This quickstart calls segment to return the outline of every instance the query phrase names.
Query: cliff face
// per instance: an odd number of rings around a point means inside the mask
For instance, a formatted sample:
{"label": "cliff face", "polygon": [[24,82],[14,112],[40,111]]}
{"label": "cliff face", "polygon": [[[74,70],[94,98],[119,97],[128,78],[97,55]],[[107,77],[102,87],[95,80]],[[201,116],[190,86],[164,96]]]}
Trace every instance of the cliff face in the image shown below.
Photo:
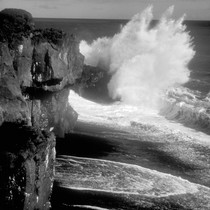
{"label": "cliff face", "polygon": [[2,142],[7,142],[0,148],[0,172],[1,176],[0,189],[1,196],[0,201],[0,209],[49,209],[50,205],[49,201],[52,188],[53,178],[53,164],[55,157],[55,136],[62,137],[72,129],[77,119],[77,114],[68,103],[69,90],[74,84],[77,79],[81,77],[83,65],[83,57],[79,52],[79,47],[75,37],[66,34],[60,31],[51,29],[41,30],[34,30],[34,25],[32,17],[28,12],[21,10],[12,10],[8,9],[0,12],[0,133]]}
{"label": "cliff face", "polygon": [[55,154],[55,140],[54,135],[43,131],[37,130],[31,127],[18,123],[4,123],[0,128],[0,132],[2,137],[1,140],[5,142],[0,149],[0,179],[1,177],[0,191],[1,195],[0,200],[0,205],[1,209],[49,209],[50,205],[50,198],[53,182],[53,173]]}

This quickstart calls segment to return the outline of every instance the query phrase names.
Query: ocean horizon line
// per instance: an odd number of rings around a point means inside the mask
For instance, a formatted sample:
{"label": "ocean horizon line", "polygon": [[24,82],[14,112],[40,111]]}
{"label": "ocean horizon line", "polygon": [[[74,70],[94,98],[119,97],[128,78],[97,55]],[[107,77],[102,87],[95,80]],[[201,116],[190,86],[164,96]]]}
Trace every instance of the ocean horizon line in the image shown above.
{"label": "ocean horizon line", "polygon": [[[49,17],[32,17],[36,20],[40,20],[38,21],[43,20],[84,20],[89,21],[87,20],[92,21],[92,20],[103,21],[128,21],[131,19],[125,19],[121,18],[123,19],[118,18],[112,19],[114,18],[69,18],[51,17],[53,18]],[[183,21],[186,22],[210,22],[210,20],[201,20],[197,19],[199,20],[193,19],[187,19]],[[151,21],[160,21],[160,19],[154,19]]]}

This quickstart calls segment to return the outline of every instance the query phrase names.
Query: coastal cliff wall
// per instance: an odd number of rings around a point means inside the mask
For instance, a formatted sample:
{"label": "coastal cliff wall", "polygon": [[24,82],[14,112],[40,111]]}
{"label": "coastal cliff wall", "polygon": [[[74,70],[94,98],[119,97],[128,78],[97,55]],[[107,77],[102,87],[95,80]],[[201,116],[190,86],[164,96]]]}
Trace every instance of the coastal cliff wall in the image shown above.
{"label": "coastal cliff wall", "polygon": [[68,100],[69,90],[82,75],[83,63],[84,59],[79,50],[79,44],[74,36],[68,35],[61,31],[53,29],[36,30],[34,24],[31,14],[23,10],[13,9],[6,9],[0,12],[0,133],[1,137],[0,158],[0,175],[1,179],[0,186],[0,209],[50,209],[50,198],[53,182],[53,175],[55,155],[55,136],[62,137],[71,131],[77,119],[77,114],[69,104]]}

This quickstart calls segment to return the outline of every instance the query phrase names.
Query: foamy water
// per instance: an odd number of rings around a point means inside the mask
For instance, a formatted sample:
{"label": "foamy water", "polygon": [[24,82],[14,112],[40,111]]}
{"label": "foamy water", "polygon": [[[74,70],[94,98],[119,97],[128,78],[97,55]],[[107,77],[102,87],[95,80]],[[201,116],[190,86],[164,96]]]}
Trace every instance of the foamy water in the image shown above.
{"label": "foamy water", "polygon": [[98,124],[106,126],[114,127],[120,130],[125,130],[129,133],[133,134],[134,133],[140,136],[144,134],[148,136],[155,136],[154,141],[163,141],[163,142],[180,140],[181,141],[189,141],[195,143],[200,143],[206,145],[210,147],[210,137],[209,135],[195,129],[187,127],[180,123],[166,119],[164,116],[160,115],[158,111],[153,109],[142,107],[128,105],[118,102],[111,105],[101,105],[83,98],[71,90],[69,96],[69,101],[72,107],[78,112],[79,116],[78,120],[94,124]]}
{"label": "foamy water", "polygon": [[[58,164],[69,163],[62,171],[61,167],[57,172],[57,176],[65,187],[70,187],[71,189],[84,190],[90,190],[114,193],[121,194],[128,194],[149,196],[162,197],[179,194],[194,193],[198,192],[199,185],[191,183],[186,180],[167,174],[162,173],[157,171],[148,169],[135,165],[115,162],[113,161],[101,160],[89,158],[82,158],[67,156],[63,156],[58,159]],[[62,176],[65,170],[65,174],[70,174],[68,175]]]}
{"label": "foamy water", "polygon": [[[169,8],[162,16],[159,22],[151,28],[152,14],[152,8],[148,7],[143,13],[137,15],[122,28],[121,32],[110,38],[100,38],[89,44],[83,40],[80,44],[80,50],[85,56],[86,64],[100,67],[109,72],[112,76],[108,86],[110,96],[114,99],[119,99],[119,101],[108,105],[99,104],[81,97],[72,90],[69,95],[69,102],[78,114],[78,121],[84,122],[93,126],[98,125],[109,129],[91,134],[111,140],[120,140],[145,142],[151,142],[157,145],[161,145],[156,152],[162,152],[184,167],[192,166],[192,171],[184,171],[180,174],[185,178],[193,177],[194,181],[202,185],[196,184],[184,179],[170,174],[178,175],[169,167],[162,173],[164,167],[153,170],[149,168],[141,167],[141,163],[131,164],[106,160],[67,156],[62,156],[57,159],[57,169],[56,176],[63,187],[79,191],[114,194],[118,196],[123,196],[137,202],[140,196],[145,196],[151,198],[162,198],[166,199],[171,196],[185,196],[181,203],[191,209],[210,209],[210,189],[201,184],[208,186],[210,164],[206,154],[202,154],[210,149],[210,99],[209,95],[203,96],[200,92],[190,90],[181,85],[189,80],[190,71],[188,68],[188,64],[195,54],[190,37],[183,23],[183,16],[178,20],[170,19],[174,8]],[[98,209],[98,206],[78,205],[74,207]],[[188,194],[198,200],[198,202],[187,198]]]}
{"label": "foamy water", "polygon": [[184,17],[174,21],[171,17],[173,11],[173,7],[170,7],[162,16],[157,24],[153,27],[150,26],[153,18],[152,7],[149,7],[141,13],[136,15],[122,28],[121,32],[110,38],[99,38],[89,45],[85,40],[80,43],[80,51],[85,57],[85,63],[89,65],[96,66],[103,68],[110,73],[112,77],[108,85],[109,93],[113,99],[119,99],[128,104],[134,104],[159,108],[159,100],[161,96],[168,88],[185,83],[189,80],[190,71],[188,68],[188,64],[195,54],[189,33],[186,31],[186,27],[183,23]]}
{"label": "foamy water", "polygon": [[110,210],[106,208],[101,208],[96,206],[84,205],[68,205],[71,207],[76,207],[84,209],[88,209],[99,210]]}
{"label": "foamy water", "polygon": [[[192,173],[194,180],[198,179],[200,184],[196,184],[191,181],[186,180],[187,175],[183,178],[179,177],[175,174],[171,176],[170,171],[159,172],[164,168],[153,170],[142,166],[137,162],[134,164],[121,163],[121,158],[117,159],[118,162],[101,159],[67,156],[58,156],[56,168],[56,178],[62,187],[79,192],[84,192],[92,195],[109,195],[118,198],[128,199],[137,206],[141,196],[151,199],[162,199],[163,202],[170,202],[171,195],[185,209],[206,209],[210,208],[210,188],[203,185],[209,186],[209,172],[210,164],[207,155],[203,155],[203,150],[196,150],[201,147],[210,150],[210,136],[193,128],[189,128],[177,122],[172,121],[159,114],[158,110],[139,106],[129,105],[119,102],[109,105],[98,104],[83,98],[71,90],[69,96],[69,101],[71,105],[79,114],[78,120],[93,125],[99,125],[107,128],[103,131],[97,134],[97,128],[95,133],[91,134],[87,132],[86,134],[101,137],[112,140],[117,139],[123,141],[122,139],[139,141],[140,145],[142,141],[161,144],[160,152],[164,151],[167,159],[167,154],[179,162],[180,161],[187,166],[190,165],[194,168],[191,172],[183,171],[182,175],[186,173]],[[70,207],[77,207],[91,209],[98,209],[106,207],[106,201],[103,203],[92,203],[92,205],[70,205]]]}
{"label": "foamy water", "polygon": [[201,93],[197,91],[192,91],[186,88],[180,87],[178,88],[169,89],[163,100],[162,107],[160,111],[160,114],[171,120],[175,120],[184,124],[188,126],[194,127],[195,129],[199,129],[208,134],[210,134],[210,99],[208,95],[207,96],[203,98]]}
{"label": "foamy water", "polygon": [[[204,132],[210,135],[210,99],[209,95],[204,96],[197,91],[193,91],[183,87],[181,85],[187,82],[190,78],[190,70],[187,66],[196,53],[193,49],[192,39],[183,23],[184,16],[177,20],[172,19],[173,7],[171,7],[161,16],[160,20],[155,26],[151,26],[153,16],[152,11],[152,7],[149,7],[142,12],[136,15],[123,27],[119,33],[110,38],[99,38],[90,44],[81,40],[80,47],[81,53],[85,55],[85,63],[89,65],[98,66],[109,72],[112,76],[110,82],[107,84],[110,96],[114,99],[118,99],[123,103],[109,107],[101,107],[107,115],[106,111],[115,116],[112,120],[117,122],[117,116],[124,115],[127,113],[127,120],[122,121],[118,119],[118,124],[134,122],[149,121],[149,123],[164,125],[170,123],[163,120],[157,113],[170,120],[176,121]],[[154,114],[157,114],[154,121]]]}
{"label": "foamy water", "polygon": [[[196,184],[184,179],[154,170],[149,169],[133,164],[128,164],[112,161],[70,156],[61,156],[57,159],[56,168],[56,179],[59,180],[60,186],[66,189],[72,190],[78,194],[81,193],[82,205],[77,205],[78,201],[74,202],[73,200],[69,206],[67,201],[65,206],[92,209],[119,209],[114,207],[119,205],[120,209],[128,209],[129,207],[125,206],[126,201],[133,204],[131,209],[135,209],[141,206],[155,208],[153,207],[164,205],[166,209],[171,209],[171,204],[178,203],[177,208],[179,207],[183,209],[194,209],[207,210],[210,206],[210,189],[202,185]],[[86,195],[93,195],[93,201],[86,200]],[[112,203],[107,203],[107,196],[110,196]],[[161,200],[160,204],[156,203],[155,199]],[[145,198],[148,202],[144,203]]]}

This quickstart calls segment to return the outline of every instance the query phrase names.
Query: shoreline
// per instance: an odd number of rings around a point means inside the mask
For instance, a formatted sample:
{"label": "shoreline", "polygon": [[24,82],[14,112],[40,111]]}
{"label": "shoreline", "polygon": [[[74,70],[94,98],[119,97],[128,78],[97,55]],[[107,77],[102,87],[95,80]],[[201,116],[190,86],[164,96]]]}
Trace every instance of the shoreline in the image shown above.
{"label": "shoreline", "polygon": [[[73,133],[69,135],[66,135],[64,139],[57,139],[57,158],[63,156],[71,156],[85,158],[92,158],[102,160],[106,160],[129,164],[139,165],[139,166],[180,177],[193,183],[202,185],[197,198],[197,194],[187,194],[171,196],[160,198],[153,198],[144,196],[132,195],[133,196],[118,195],[110,193],[84,190],[79,190],[66,188],[61,186],[58,176],[54,183],[52,198],[52,210],[57,209],[64,210],[75,209],[94,209],[89,206],[93,206],[113,210],[119,209],[128,210],[140,209],[145,210],[154,209],[189,209],[195,209],[188,206],[201,205],[203,208],[199,209],[206,209],[205,206],[202,202],[207,202],[205,196],[210,197],[208,190],[210,186],[208,180],[204,181],[197,176],[197,173],[202,176],[200,169],[196,165],[187,163],[176,158],[174,155],[162,150],[164,143],[139,140],[131,140],[123,138],[106,138],[103,135],[104,132],[120,132],[116,129],[112,129],[98,125],[94,125],[82,122],[77,122],[76,126]],[[189,202],[189,204],[184,205],[183,202]],[[194,198],[198,199],[197,204]],[[136,200],[141,200],[137,204]],[[206,185],[207,192],[204,190]],[[207,158],[208,153],[206,153]]]}
{"label": "shoreline", "polygon": [[[205,182],[197,178],[197,171],[202,170],[202,165],[199,169],[198,166],[192,162],[179,159],[175,157],[171,151],[164,151],[165,144],[158,142],[136,140],[120,139],[108,139],[104,137],[99,137],[98,135],[102,135],[100,132],[108,130],[108,131],[112,131],[108,128],[105,128],[99,125],[94,125],[94,128],[91,124],[78,122],[73,133],[68,135],[63,139],[58,139],[56,144],[57,152],[57,158],[60,155],[66,155],[80,157],[92,158],[108,160],[130,164],[138,165],[147,168],[176,176],[180,176],[181,178],[189,180],[191,182],[199,184],[210,187],[210,183],[207,181]],[[209,150],[202,153],[206,153],[206,158],[207,158]],[[177,146],[181,147],[183,145],[172,145],[173,147]],[[113,129],[113,133],[118,130]],[[85,134],[81,133],[85,130]],[[199,148],[201,150],[205,148]]]}

